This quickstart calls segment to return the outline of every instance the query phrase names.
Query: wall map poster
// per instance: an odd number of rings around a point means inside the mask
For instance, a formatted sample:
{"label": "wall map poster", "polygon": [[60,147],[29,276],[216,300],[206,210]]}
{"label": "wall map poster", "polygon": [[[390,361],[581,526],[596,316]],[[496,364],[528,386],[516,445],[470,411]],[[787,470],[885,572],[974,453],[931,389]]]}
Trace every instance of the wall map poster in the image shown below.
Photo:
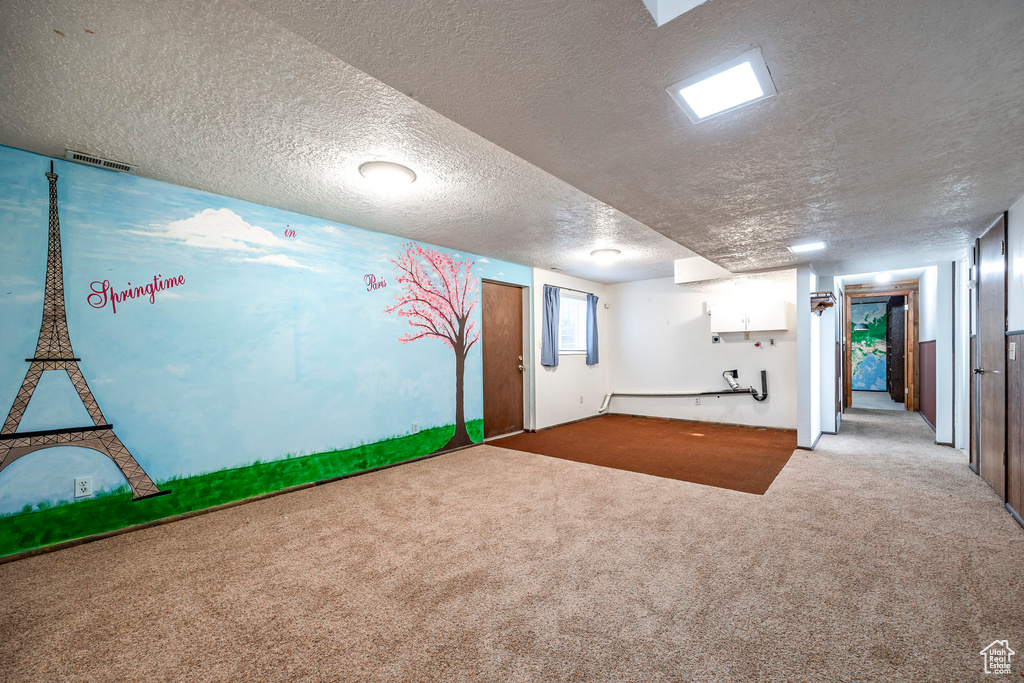
{"label": "wall map poster", "polygon": [[852,390],[886,391],[886,362],[887,358],[886,339],[886,303],[880,303],[856,303],[851,305],[851,322],[853,326],[851,339],[852,365]]}

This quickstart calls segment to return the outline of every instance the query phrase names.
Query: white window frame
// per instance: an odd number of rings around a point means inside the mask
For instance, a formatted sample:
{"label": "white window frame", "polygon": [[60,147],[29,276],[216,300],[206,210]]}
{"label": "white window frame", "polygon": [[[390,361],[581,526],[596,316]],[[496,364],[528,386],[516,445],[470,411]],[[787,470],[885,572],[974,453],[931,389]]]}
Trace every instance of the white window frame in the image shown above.
{"label": "white window frame", "polygon": [[[560,355],[586,355],[586,333],[587,295],[573,291],[562,289],[560,293],[560,303],[559,320],[558,341],[559,347],[558,351]],[[576,338],[579,348],[563,348],[563,325],[569,321],[566,315],[570,308],[576,309],[576,302],[580,302],[581,310],[576,321],[578,326]],[[568,300],[574,302],[571,307],[565,305]]]}

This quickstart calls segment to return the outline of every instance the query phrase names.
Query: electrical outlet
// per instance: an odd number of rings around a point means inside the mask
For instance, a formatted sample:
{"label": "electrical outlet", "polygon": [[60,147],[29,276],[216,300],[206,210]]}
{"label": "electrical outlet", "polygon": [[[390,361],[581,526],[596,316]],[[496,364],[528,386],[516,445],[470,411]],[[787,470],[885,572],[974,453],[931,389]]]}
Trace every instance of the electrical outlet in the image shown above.
{"label": "electrical outlet", "polygon": [[700,405],[701,401],[700,397],[695,397],[694,400],[694,405]]}
{"label": "electrical outlet", "polygon": [[411,432],[412,434],[416,434],[420,431],[418,423],[412,423]]}
{"label": "electrical outlet", "polygon": [[721,343],[721,336],[716,334],[717,335],[712,335],[712,343],[715,344]]}
{"label": "electrical outlet", "polygon": [[1016,360],[1016,342],[1009,342],[1009,360]]}
{"label": "electrical outlet", "polygon": [[580,396],[579,401],[581,405],[583,402],[583,396]]}
{"label": "electrical outlet", "polygon": [[91,496],[93,492],[92,481],[92,477],[79,477],[74,479],[74,491],[75,489],[74,497],[79,498]]}

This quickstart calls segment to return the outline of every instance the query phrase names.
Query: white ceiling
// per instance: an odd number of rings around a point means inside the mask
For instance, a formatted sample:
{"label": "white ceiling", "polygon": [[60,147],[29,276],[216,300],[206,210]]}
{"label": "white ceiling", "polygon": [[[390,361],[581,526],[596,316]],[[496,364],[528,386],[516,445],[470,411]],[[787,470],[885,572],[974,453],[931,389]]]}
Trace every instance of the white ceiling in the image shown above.
{"label": "white ceiling", "polygon": [[[0,30],[0,143],[58,157],[67,147],[139,165],[139,175],[530,266],[559,266],[566,273],[606,283],[672,275],[672,260],[693,255],[689,250],[328,54],[249,9],[233,3],[172,0],[47,1],[19,0],[5,3]],[[412,167],[419,177],[407,193],[388,197],[374,193],[357,171],[359,164],[372,159],[388,159]],[[604,246],[622,250],[621,262],[609,268],[594,264],[588,253]]]}
{"label": "white ceiling", "polygon": [[[138,164],[142,175],[358,226],[606,282],[668,276],[674,259],[696,252],[734,271],[776,268],[814,260],[820,273],[864,272],[940,261],[960,251],[1024,190],[1024,4],[1018,0],[902,2],[831,0],[713,0],[658,28],[640,0],[355,0],[229,1],[6,0],[0,30],[0,143],[60,157],[66,146]],[[694,127],[670,100],[664,86],[757,46],[762,48],[780,95]],[[371,194],[355,169],[373,157],[394,160],[412,167],[420,177],[405,196],[386,198]],[[587,254],[604,245],[623,249],[623,264],[607,270],[592,265]],[[828,240],[828,251],[795,257],[784,245],[815,239]]]}
{"label": "white ceiling", "polygon": [[877,284],[876,277],[881,272],[888,272],[891,277],[891,282],[920,280],[925,272],[926,268],[908,268],[886,271],[841,275],[842,285]]}
{"label": "white ceiling", "polygon": [[[814,259],[822,273],[853,272],[937,262],[960,250],[1024,192],[1024,2],[943,0],[712,0],[658,28],[640,0],[374,0],[290,0],[244,0],[264,15],[490,140],[732,271],[771,268]],[[689,123],[663,90],[667,85],[752,49],[761,47],[779,92],[778,96],[696,126]],[[783,248],[789,243],[827,239],[828,252],[794,257]]]}

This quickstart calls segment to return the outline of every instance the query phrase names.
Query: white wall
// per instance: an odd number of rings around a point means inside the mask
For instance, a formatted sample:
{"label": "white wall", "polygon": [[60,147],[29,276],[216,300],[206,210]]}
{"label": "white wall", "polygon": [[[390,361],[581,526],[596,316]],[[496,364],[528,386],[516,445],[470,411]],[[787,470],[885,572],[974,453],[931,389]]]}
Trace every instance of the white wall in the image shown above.
{"label": "white wall", "polygon": [[[837,426],[836,409],[836,376],[835,345],[837,340],[838,322],[838,304],[823,311],[819,319],[820,397],[820,422],[821,430],[826,433],[836,433]],[[833,278],[824,276],[817,282],[817,291],[836,291]]]}
{"label": "white wall", "polygon": [[919,341],[924,342],[936,340],[937,330],[938,304],[938,270],[936,266],[931,266],[925,269],[919,281]]}
{"label": "white wall", "polygon": [[955,325],[956,338],[955,357],[955,448],[965,449],[969,448],[969,427],[970,413],[969,396],[971,376],[970,361],[970,339],[969,302],[970,292],[968,284],[970,278],[969,269],[969,258],[965,256],[956,262],[957,270],[955,285],[956,308]]}
{"label": "white wall", "polygon": [[953,345],[954,339],[954,262],[947,262],[937,265],[936,288],[936,305],[935,330],[936,350],[936,427],[935,440],[939,443],[952,444],[954,419],[953,409],[954,385]]}
{"label": "white wall", "polygon": [[[608,286],[546,270],[533,269],[533,323],[534,339],[533,360],[534,392],[533,429],[539,429],[596,415],[608,390],[608,370],[611,363],[608,350],[610,333],[609,312],[603,305],[608,302],[607,287]],[[585,354],[560,354],[559,365],[554,368],[540,366],[540,349],[543,309],[543,288],[545,284],[593,293],[599,297],[598,310],[599,364],[587,367]]]}
{"label": "white wall", "polygon": [[1008,232],[1008,257],[1009,263],[1008,302],[1008,331],[1017,331],[1024,330],[1024,196],[1009,209]]}
{"label": "white wall", "polygon": [[[610,285],[608,292],[611,307],[610,358],[610,389],[627,392],[672,392],[705,391],[728,388],[721,372],[737,368],[741,386],[756,386],[760,391],[760,370],[767,370],[769,400],[760,403],[747,396],[702,397],[699,406],[689,397],[616,397],[611,401],[610,412],[795,429],[797,422],[796,389],[796,271],[792,270],[677,285],[669,278]],[[754,333],[745,341],[743,332],[723,334],[721,343],[713,344],[708,313],[709,305],[736,298],[786,301],[788,330]],[[777,346],[768,345],[772,338]]]}
{"label": "white wall", "polygon": [[797,269],[797,406],[797,445],[802,448],[812,448],[821,434],[820,329],[820,318],[812,313],[810,307],[810,294],[817,289],[817,275],[810,266],[802,266]]}

